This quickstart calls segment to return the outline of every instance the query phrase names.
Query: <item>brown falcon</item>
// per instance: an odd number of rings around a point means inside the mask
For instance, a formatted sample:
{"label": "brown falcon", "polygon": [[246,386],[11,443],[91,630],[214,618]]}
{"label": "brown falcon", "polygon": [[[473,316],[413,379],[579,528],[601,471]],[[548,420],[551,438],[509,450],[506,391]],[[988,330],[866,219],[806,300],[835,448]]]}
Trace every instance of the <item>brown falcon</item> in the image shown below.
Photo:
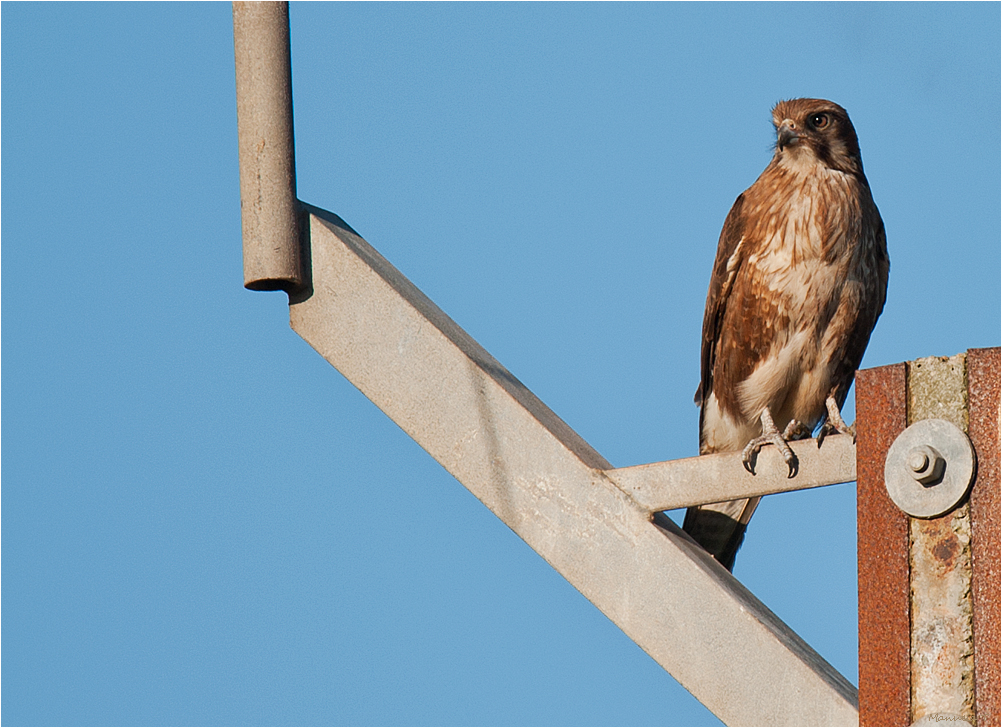
{"label": "brown falcon", "polygon": [[[702,333],[701,380],[695,399],[700,408],[700,454],[741,450],[746,468],[753,473],[756,454],[769,443],[780,449],[793,477],[798,463],[786,440],[808,437],[820,422],[819,443],[830,432],[852,433],[839,414],[885,300],[889,263],[883,224],[864,173],[856,133],[843,107],[820,98],[782,101],[771,112],[777,135],[774,157],[756,182],[735,200],[721,232],[708,292]],[[730,570],[759,498],[689,508],[682,528]]]}

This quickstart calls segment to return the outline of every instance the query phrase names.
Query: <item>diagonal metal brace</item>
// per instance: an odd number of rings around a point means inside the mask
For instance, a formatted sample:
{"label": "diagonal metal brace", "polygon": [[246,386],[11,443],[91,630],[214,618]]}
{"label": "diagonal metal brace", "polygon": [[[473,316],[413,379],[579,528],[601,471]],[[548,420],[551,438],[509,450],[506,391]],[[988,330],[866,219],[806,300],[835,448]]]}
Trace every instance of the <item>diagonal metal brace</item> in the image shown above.
{"label": "diagonal metal brace", "polygon": [[[291,326],[300,335],[724,723],[746,725],[857,725],[857,690],[786,625],[664,515],[651,512],[707,497],[684,484],[690,474],[707,469],[699,479],[712,493],[710,500],[735,497],[739,491],[711,485],[717,477],[727,481],[735,467],[741,468],[739,454],[615,469],[376,251],[337,216],[307,205],[302,226],[308,232],[311,280],[306,290],[290,295]],[[811,441],[796,445],[802,474],[813,470],[806,448],[817,446]],[[832,437],[820,452],[848,457],[848,448]],[[835,478],[849,478],[851,470],[843,466]],[[769,455],[763,452],[760,468],[763,476]]]}

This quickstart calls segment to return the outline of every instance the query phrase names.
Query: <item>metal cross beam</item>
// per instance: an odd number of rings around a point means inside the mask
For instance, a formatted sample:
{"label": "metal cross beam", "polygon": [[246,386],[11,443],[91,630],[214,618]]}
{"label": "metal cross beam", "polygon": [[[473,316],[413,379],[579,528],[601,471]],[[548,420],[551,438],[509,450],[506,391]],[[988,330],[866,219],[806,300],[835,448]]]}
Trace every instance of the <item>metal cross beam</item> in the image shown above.
{"label": "metal cross beam", "polygon": [[[725,723],[747,725],[855,725],[858,719],[856,689],[763,604],[665,516],[651,511],[706,501],[708,496],[693,491],[706,487],[712,500],[792,489],[785,469],[763,452],[758,475],[717,483],[741,471],[740,455],[718,455],[616,470],[339,217],[309,206],[303,226],[308,232],[313,286],[290,297],[291,326],[297,332],[583,594]],[[813,440],[796,444],[803,472],[828,459],[833,483],[854,478],[853,445],[844,437],[830,439],[819,452]],[[825,483],[803,474],[805,488]]]}
{"label": "metal cross beam", "polygon": [[790,445],[799,462],[799,474],[793,478],[788,477],[788,466],[775,448],[766,448],[759,454],[754,475],[746,471],[740,458],[730,452],[615,469],[606,472],[638,505],[651,513],[705,504],[856,481],[856,449],[851,437],[842,434],[825,438],[823,448],[819,448],[815,440],[793,441]]}

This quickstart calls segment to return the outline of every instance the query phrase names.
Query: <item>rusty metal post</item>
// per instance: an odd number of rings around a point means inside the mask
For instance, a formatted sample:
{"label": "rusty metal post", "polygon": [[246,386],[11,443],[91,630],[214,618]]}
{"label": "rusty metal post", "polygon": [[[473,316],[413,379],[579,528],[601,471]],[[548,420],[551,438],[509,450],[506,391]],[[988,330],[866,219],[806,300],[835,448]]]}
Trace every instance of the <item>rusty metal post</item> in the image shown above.
{"label": "rusty metal post", "polygon": [[972,581],[976,725],[986,726],[1000,725],[1000,627],[1000,562],[1002,558],[1000,546],[1000,442],[1000,348],[988,349],[972,349],[967,352],[969,433],[978,456],[978,474],[970,498],[970,509],[973,569]]}
{"label": "rusty metal post", "polygon": [[859,619],[859,722],[861,726],[905,726],[910,724],[910,637],[908,538],[908,518],[890,499],[884,486],[884,464],[888,450],[895,439],[906,428],[906,364],[896,364],[857,372],[856,380],[857,446],[857,500]]}
{"label": "rusty metal post", "polygon": [[[999,385],[998,350],[975,350],[952,357],[934,357],[857,374],[858,456],[858,525],[860,680],[860,725],[905,725],[965,721],[971,725],[996,725],[999,717],[999,534]],[[952,454],[937,477],[920,471],[920,463],[908,459],[909,477],[905,477],[905,451],[926,460],[915,446],[917,433],[951,432],[969,452],[965,432],[969,432],[978,467],[969,462],[966,470]],[[943,510],[923,512],[895,488],[910,477],[916,498],[926,498],[963,472],[960,499]],[[931,445],[942,448],[950,444],[941,439]],[[964,496],[967,483],[974,479],[969,496]]]}
{"label": "rusty metal post", "polygon": [[305,285],[304,260],[300,240],[295,174],[290,44],[288,6],[287,2],[233,2],[234,37],[245,287],[255,290],[297,290]]}

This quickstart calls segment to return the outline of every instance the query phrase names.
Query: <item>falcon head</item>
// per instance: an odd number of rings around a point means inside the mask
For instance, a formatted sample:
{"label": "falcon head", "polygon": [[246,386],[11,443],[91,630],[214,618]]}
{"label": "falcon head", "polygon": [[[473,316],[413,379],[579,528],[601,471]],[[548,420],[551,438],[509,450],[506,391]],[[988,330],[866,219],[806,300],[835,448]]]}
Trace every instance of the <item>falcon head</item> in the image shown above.
{"label": "falcon head", "polygon": [[857,136],[846,111],[839,105],[827,100],[802,98],[778,102],[772,111],[773,123],[778,133],[774,160],[781,165],[792,169],[812,167],[818,164],[830,169],[861,176],[863,172]]}

